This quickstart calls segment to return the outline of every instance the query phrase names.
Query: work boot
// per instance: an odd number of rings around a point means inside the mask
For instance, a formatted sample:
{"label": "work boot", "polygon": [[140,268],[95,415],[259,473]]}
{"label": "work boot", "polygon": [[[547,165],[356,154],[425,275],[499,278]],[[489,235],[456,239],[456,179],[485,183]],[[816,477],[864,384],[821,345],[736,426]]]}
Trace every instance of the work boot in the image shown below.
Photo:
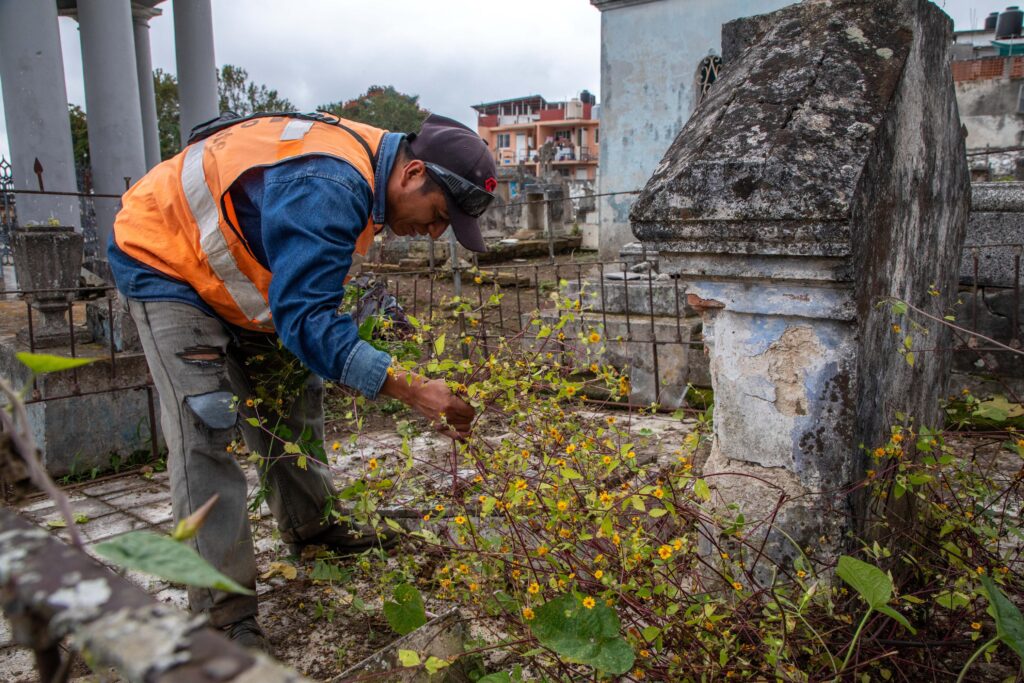
{"label": "work boot", "polygon": [[387,527],[374,531],[371,527],[364,525],[352,525],[347,523],[339,522],[328,527],[312,538],[288,545],[292,556],[301,557],[303,548],[314,546],[320,546],[337,555],[355,555],[374,548],[388,549],[397,544],[401,537],[399,533]]}
{"label": "work boot", "polygon": [[246,648],[260,651],[267,654],[271,654],[269,641],[254,617],[248,617],[228,625],[221,629],[229,639]]}

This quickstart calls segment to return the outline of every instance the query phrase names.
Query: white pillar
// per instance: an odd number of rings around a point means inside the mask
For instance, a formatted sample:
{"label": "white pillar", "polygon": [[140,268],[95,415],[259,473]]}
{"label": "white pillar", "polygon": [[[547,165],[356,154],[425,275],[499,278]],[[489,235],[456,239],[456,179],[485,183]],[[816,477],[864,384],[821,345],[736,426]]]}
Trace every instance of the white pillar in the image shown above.
{"label": "white pillar", "polygon": [[[79,0],[77,4],[80,30],[93,183],[97,194],[123,194],[126,176],[133,182],[139,180],[146,170],[139,88],[130,3],[120,0]],[[120,205],[120,199],[100,199],[95,200],[97,223],[97,236],[104,246],[112,230],[114,216]],[[101,249],[101,256],[105,256],[105,249]]]}
{"label": "white pillar", "polygon": [[[32,0],[0,0],[0,76],[15,188],[37,190],[38,184],[34,166],[37,158],[44,171],[43,178],[45,190],[71,192],[77,191],[56,3]],[[79,200],[75,197],[17,195],[18,218],[21,223],[57,221],[80,230]]]}
{"label": "white pillar", "polygon": [[146,168],[148,170],[160,162],[161,158],[151,52],[149,30],[149,19],[160,11],[151,9],[147,11],[136,9],[133,14],[134,44],[139,87]]}
{"label": "white pillar", "polygon": [[182,144],[185,144],[193,127],[218,115],[219,107],[211,5],[209,0],[174,0],[173,9],[178,87],[180,107],[180,129]]}

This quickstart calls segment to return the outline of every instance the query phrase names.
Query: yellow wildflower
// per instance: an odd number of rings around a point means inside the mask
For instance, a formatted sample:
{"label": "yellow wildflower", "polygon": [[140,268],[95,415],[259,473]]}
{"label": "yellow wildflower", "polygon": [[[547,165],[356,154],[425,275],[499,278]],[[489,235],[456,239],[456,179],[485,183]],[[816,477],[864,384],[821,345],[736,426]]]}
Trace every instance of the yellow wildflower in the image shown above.
{"label": "yellow wildflower", "polygon": [[441,504],[437,504],[436,506],[435,504],[435,510],[438,512],[442,512],[445,510],[445,506]]}
{"label": "yellow wildflower", "polygon": [[661,545],[658,550],[658,554],[662,560],[667,560],[671,557],[673,553],[673,549],[668,545]]}
{"label": "yellow wildflower", "polygon": [[549,552],[549,550],[546,546],[542,545],[537,547],[536,552],[539,557],[543,557],[545,555]]}
{"label": "yellow wildflower", "polygon": [[980,630],[982,625],[978,622],[972,622],[970,627],[974,630]]}
{"label": "yellow wildflower", "polygon": [[454,518],[454,522],[458,525],[462,525],[466,523],[466,519],[463,515],[459,515]]}
{"label": "yellow wildflower", "polygon": [[339,450],[341,446],[340,442],[336,441],[334,441],[331,446],[332,450],[335,451]]}
{"label": "yellow wildflower", "polygon": [[600,334],[596,332],[592,332],[589,336],[589,341],[592,343],[596,343],[600,342],[601,338]]}
{"label": "yellow wildflower", "polygon": [[567,454],[572,455],[576,450],[576,445],[570,443],[570,444],[566,446],[565,451]]}
{"label": "yellow wildflower", "polygon": [[743,589],[743,585],[739,582],[733,582],[731,584],[734,589],[738,591]]}
{"label": "yellow wildflower", "polygon": [[652,493],[653,496],[658,499],[662,499],[664,496],[664,492],[662,488],[658,486]]}
{"label": "yellow wildflower", "polygon": [[367,465],[368,467],[371,471],[376,469],[379,465],[377,458],[372,458],[368,461]]}
{"label": "yellow wildflower", "polygon": [[525,607],[522,611],[522,615],[524,619],[529,620],[527,621],[534,619],[535,615],[534,611],[530,607]]}
{"label": "yellow wildflower", "polygon": [[536,582],[532,582],[527,589],[528,593],[533,594],[537,594],[540,590],[540,585]]}
{"label": "yellow wildflower", "polygon": [[556,506],[558,510],[564,512],[568,507],[568,502],[564,500],[561,500],[557,502]]}
{"label": "yellow wildflower", "polygon": [[593,575],[596,580],[600,580],[603,576],[604,574],[603,570],[598,569],[593,572]]}
{"label": "yellow wildflower", "polygon": [[588,596],[583,599],[582,605],[587,609],[593,609],[596,603],[593,597]]}

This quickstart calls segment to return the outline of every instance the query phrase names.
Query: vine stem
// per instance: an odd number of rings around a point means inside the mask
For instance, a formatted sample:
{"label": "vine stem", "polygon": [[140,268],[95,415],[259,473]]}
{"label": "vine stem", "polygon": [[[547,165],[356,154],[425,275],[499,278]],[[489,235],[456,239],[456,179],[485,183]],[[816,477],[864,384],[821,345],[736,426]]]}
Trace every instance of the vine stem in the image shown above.
{"label": "vine stem", "polygon": [[995,643],[999,640],[999,636],[996,635],[977,649],[966,662],[956,680],[956,683],[962,683],[968,670],[978,657],[994,643]]}
{"label": "vine stem", "polygon": [[[875,611],[870,606],[859,624],[855,632],[846,655],[838,671],[840,675],[846,668],[856,647],[860,635],[870,616]],[[838,674],[834,681],[838,683],[839,679]]]}

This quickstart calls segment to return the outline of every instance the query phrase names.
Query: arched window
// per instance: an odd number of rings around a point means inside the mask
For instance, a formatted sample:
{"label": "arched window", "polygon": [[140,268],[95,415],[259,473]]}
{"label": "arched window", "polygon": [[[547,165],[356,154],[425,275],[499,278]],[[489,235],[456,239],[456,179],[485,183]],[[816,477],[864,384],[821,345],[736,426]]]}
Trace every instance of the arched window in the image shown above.
{"label": "arched window", "polygon": [[704,99],[711,87],[717,79],[723,62],[719,56],[715,55],[709,55],[702,60],[698,68],[697,77],[698,104]]}

